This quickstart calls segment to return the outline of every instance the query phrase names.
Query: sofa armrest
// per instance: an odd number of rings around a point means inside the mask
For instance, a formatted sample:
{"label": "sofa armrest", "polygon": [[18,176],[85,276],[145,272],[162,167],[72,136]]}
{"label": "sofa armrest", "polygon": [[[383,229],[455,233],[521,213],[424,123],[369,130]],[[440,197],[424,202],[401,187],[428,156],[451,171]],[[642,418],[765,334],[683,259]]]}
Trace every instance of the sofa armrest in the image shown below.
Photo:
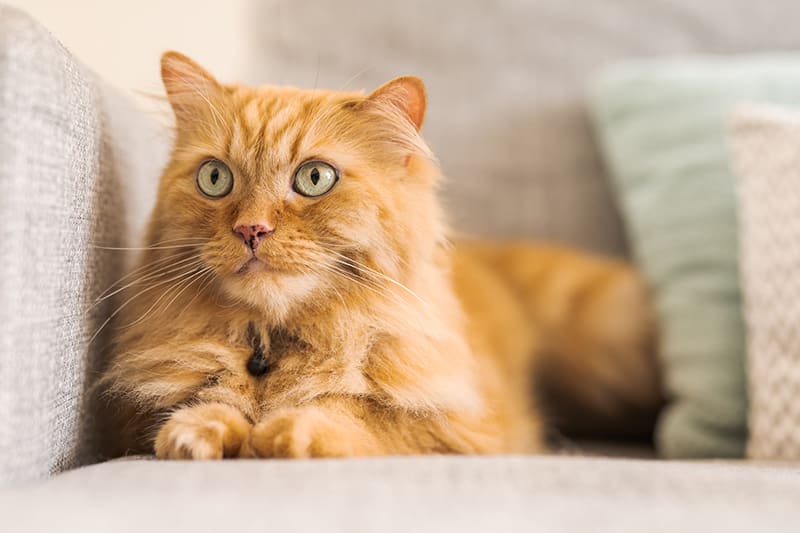
{"label": "sofa armrest", "polygon": [[107,330],[88,343],[115,305],[112,301],[92,307],[92,301],[122,273],[122,257],[119,251],[99,249],[92,245],[119,246],[128,239],[126,209],[129,203],[122,181],[143,169],[131,164],[147,146],[141,142],[129,150],[123,143],[126,138],[136,138],[135,130],[125,130],[120,121],[134,113],[129,102],[103,85],[41,26],[19,10],[0,6],[0,222],[0,436],[0,485],[14,481],[42,477],[91,460],[87,427],[91,419],[85,392],[101,352],[108,344]]}

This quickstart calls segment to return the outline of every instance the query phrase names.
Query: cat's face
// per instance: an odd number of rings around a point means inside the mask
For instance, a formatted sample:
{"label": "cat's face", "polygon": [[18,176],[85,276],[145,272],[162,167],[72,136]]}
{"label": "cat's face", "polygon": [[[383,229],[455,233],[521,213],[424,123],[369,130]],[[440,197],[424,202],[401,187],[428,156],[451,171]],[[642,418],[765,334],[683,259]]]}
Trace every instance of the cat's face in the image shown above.
{"label": "cat's face", "polygon": [[176,141],[170,162],[162,177],[157,207],[150,230],[150,245],[193,244],[192,250],[176,247],[182,253],[198,252],[203,266],[231,298],[284,315],[296,304],[327,292],[338,295],[359,283],[368,268],[395,279],[422,254],[429,254],[442,235],[434,188],[439,174],[418,131],[424,115],[425,97],[421,81],[404,77],[387,84],[370,95],[278,87],[223,86],[190,59],[175,53],[166,53],[162,60],[162,76],[177,119]]}

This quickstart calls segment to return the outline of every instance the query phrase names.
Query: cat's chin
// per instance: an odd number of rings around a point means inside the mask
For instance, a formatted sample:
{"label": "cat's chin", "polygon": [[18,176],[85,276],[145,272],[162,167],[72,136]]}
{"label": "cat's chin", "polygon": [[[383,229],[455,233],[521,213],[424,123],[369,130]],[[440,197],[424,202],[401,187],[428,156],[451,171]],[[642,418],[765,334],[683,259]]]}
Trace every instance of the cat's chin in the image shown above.
{"label": "cat's chin", "polygon": [[313,274],[303,273],[294,273],[274,268],[269,264],[254,258],[247,261],[230,275],[224,277],[223,287],[228,294],[235,299],[261,309],[274,319],[279,321],[286,317],[291,310],[302,304],[320,284],[319,278]]}
{"label": "cat's chin", "polygon": [[274,272],[275,270],[269,267],[267,264],[255,257],[251,257],[251,258],[244,262],[236,271],[236,275],[243,275],[256,272]]}
{"label": "cat's chin", "polygon": [[265,279],[258,274],[266,274],[270,277],[295,274],[295,272],[277,265],[267,260],[253,256],[247,259],[234,269],[233,274],[237,277],[255,277],[258,279]]}

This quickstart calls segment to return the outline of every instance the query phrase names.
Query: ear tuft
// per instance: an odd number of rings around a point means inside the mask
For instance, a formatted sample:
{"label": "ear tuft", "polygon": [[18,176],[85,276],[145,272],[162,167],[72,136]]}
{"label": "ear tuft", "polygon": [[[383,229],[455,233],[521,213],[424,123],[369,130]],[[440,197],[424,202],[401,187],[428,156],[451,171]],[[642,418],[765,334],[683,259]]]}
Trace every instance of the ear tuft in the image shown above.
{"label": "ear tuft", "polygon": [[186,112],[208,103],[211,97],[222,91],[221,85],[210,73],[197,63],[188,57],[178,52],[168,51],[161,56],[161,76],[169,100],[178,118]]}
{"label": "ear tuft", "polygon": [[403,76],[392,80],[383,85],[370,94],[366,101],[385,102],[401,111],[412,123],[418,131],[422,126],[425,115],[427,98],[424,83],[420,78],[412,76]]}

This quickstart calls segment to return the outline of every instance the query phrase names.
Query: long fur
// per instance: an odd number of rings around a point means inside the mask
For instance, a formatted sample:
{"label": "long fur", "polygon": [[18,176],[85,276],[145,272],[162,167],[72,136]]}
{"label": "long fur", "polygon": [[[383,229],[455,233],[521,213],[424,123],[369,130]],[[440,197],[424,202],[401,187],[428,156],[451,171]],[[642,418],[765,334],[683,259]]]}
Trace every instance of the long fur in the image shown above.
{"label": "long fur", "polygon": [[[589,403],[613,412],[657,403],[655,371],[646,349],[653,334],[645,297],[635,274],[624,265],[559,250],[526,246],[450,245],[436,191],[442,179],[437,163],[418,130],[424,116],[425,90],[416,78],[399,78],[370,94],[221,84],[193,61],[174,52],[162,58],[162,75],[177,121],[172,158],[163,173],[138,270],[122,283],[115,350],[100,384],[114,423],[109,431],[118,451],[153,451],[162,458],[291,457],[391,454],[535,452],[542,449],[542,420],[531,401],[532,377],[546,353],[564,354],[566,365],[586,387]],[[326,160],[337,167],[342,177],[331,192],[319,198],[304,198],[291,190],[292,177],[299,164],[310,159]],[[195,187],[195,172],[209,157],[224,160],[234,175],[233,191],[222,199],[206,199]],[[275,228],[254,253],[268,268],[240,273],[251,252],[231,228],[267,218]],[[257,348],[270,369],[263,375],[249,375],[246,363]],[[551,265],[552,280],[573,277],[561,290],[548,290],[541,265]],[[597,355],[604,361],[580,362]]]}

